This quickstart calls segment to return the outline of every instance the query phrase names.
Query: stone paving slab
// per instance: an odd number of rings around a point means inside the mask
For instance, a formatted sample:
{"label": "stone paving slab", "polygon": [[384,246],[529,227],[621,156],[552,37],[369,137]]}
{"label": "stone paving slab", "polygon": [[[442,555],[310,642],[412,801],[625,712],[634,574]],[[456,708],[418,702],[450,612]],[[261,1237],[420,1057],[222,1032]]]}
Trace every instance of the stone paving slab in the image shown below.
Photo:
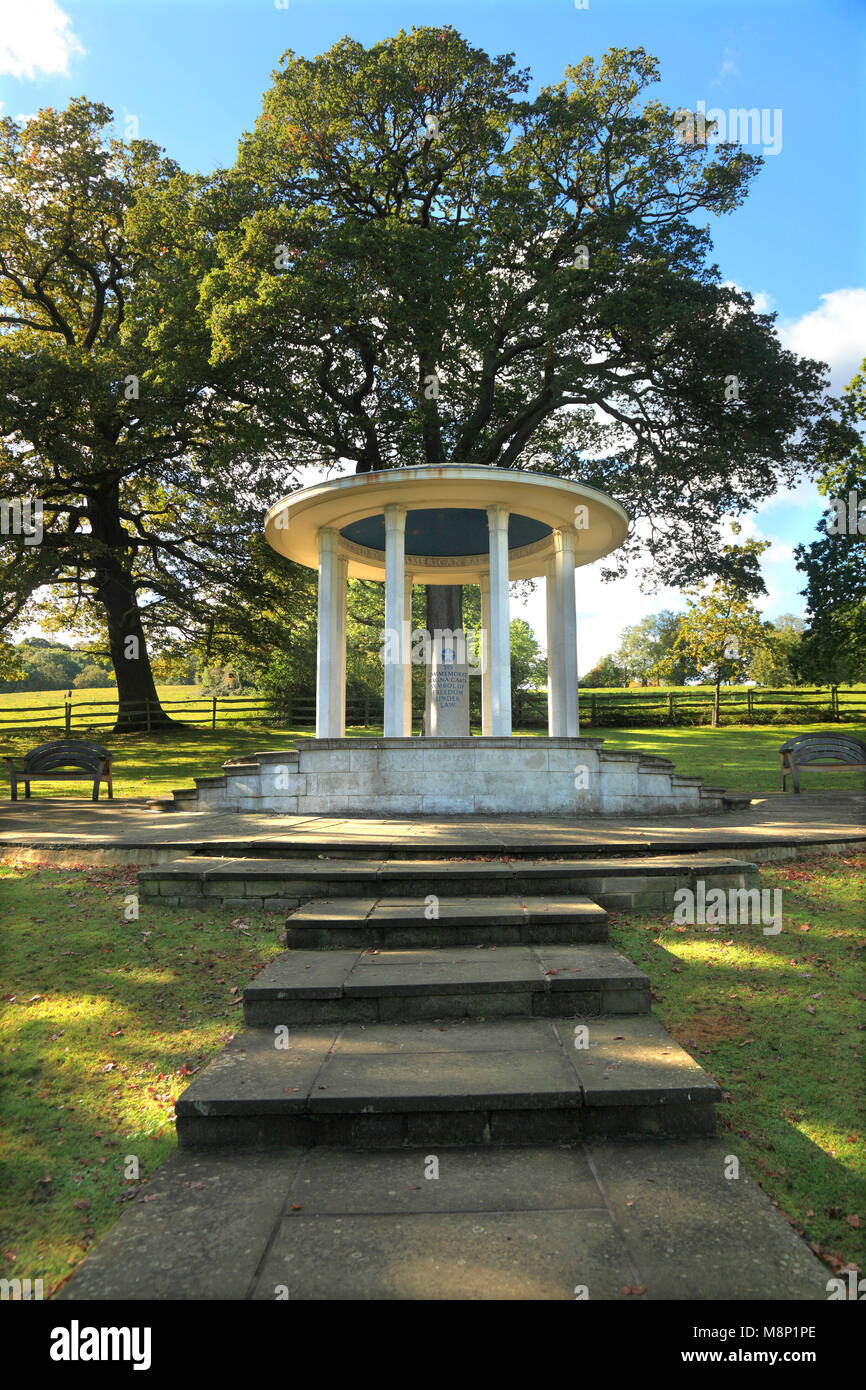
{"label": "stone paving slab", "polygon": [[244,991],[245,1002],[277,1001],[300,997],[321,998],[459,993],[469,985],[476,994],[506,990],[541,992],[585,991],[615,984],[618,989],[648,989],[648,977],[611,946],[604,944],[576,944],[561,946],[528,946],[435,948],[319,951],[289,950],[270,963]]}
{"label": "stone paving slab", "polygon": [[435,1169],[423,1151],[406,1152],[356,1153],[337,1150],[308,1151],[298,1167],[294,1190],[304,1210],[322,1214],[368,1215],[460,1211],[469,1212],[542,1211],[575,1209],[605,1209],[595,1176],[582,1147],[564,1147],[532,1150],[533,1162],[527,1165],[522,1149],[447,1150],[435,1156]]}
{"label": "stone paving slab", "polygon": [[[467,1052],[502,1051],[514,1046],[515,1034],[511,1021],[487,1020],[482,1024],[477,1020],[449,1020],[441,1023],[422,1022],[362,1025],[348,1024],[340,1032],[341,1045],[348,1051],[370,1054],[382,1052]],[[522,1021],[521,1034],[526,1047],[540,1049],[547,1046],[550,1035],[550,1024],[547,1020],[526,1019]]]}
{"label": "stone paving slab", "polygon": [[175,1103],[177,1117],[258,1113],[267,1114],[306,1109],[307,1100],[339,1031],[334,1026],[314,1026],[292,1028],[290,1047],[276,1048],[274,1033],[266,1029],[244,1030],[236,1035],[223,1050],[196,1078]]}
{"label": "stone paving slab", "polygon": [[[408,1217],[354,1216],[341,1218],[294,1215],[286,1218],[277,1232],[262,1268],[253,1299],[273,1301],[278,1284],[287,1287],[291,1300],[544,1300],[575,1296],[574,1285],[587,1283],[586,1271],[592,1270],[595,1299],[614,1299],[621,1288],[632,1283],[632,1264],[605,1211],[534,1212],[529,1227],[523,1213],[426,1214]],[[325,1243],[343,1272],[335,1278],[335,1266],[318,1258]]]}
{"label": "stone paving slab", "polygon": [[581,1088],[577,1077],[564,1058],[551,1031],[541,1046],[498,1051],[357,1054],[339,1049],[328,1058],[307,1101],[309,1113],[350,1112],[402,1113],[407,1111],[445,1113],[466,1110],[501,1110],[572,1109],[581,1105]]}
{"label": "stone paving slab", "polygon": [[302,995],[310,995],[317,998],[337,998],[342,996],[344,982],[359,959],[359,950],[309,951],[299,949],[283,953],[267,965],[244,990],[245,1002]]}
{"label": "stone paving slab", "polygon": [[[730,1139],[677,1142],[624,1142],[527,1149],[459,1149],[438,1154],[439,1178],[428,1178],[430,1149],[358,1154],[326,1149],[222,1153],[173,1152],[147,1185],[148,1202],[134,1201],[57,1295],[57,1300],[275,1300],[278,1285],[286,1286],[291,1300],[548,1299],[574,1301],[576,1286],[585,1286],[590,1301],[825,1300],[829,1274],[746,1173],[732,1181],[723,1177]],[[645,1289],[643,1294],[623,1294],[626,1287]]]}
{"label": "stone paving slab", "polygon": [[206,844],[208,853],[259,854],[287,845],[293,850],[304,846],[313,854],[344,845],[386,857],[417,847],[438,853],[453,851],[484,853],[571,848],[581,853],[680,853],[696,849],[747,850],[751,859],[764,848],[782,849],[866,841],[866,797],[856,792],[841,794],[832,792],[764,795],[754,798],[748,808],[716,815],[679,816],[542,818],[530,817],[415,817],[410,820],[178,811],[169,814],[151,809],[144,797],[95,803],[64,798],[33,797],[30,802],[0,803],[0,852],[26,860],[28,850],[52,850],[69,862],[154,862],[161,857],[185,856]]}
{"label": "stone paving slab", "polygon": [[738,1179],[724,1177],[734,1140],[728,1137],[699,1144],[616,1143],[595,1141],[586,1150],[612,1213],[653,1297],[667,1299],[825,1299],[829,1273],[742,1167]]}
{"label": "stone paving slab", "polygon": [[575,1048],[573,1021],[568,1025],[556,1024],[564,1046],[571,1046],[570,1056],[581,1083],[587,1106],[612,1106],[693,1102],[718,1102],[721,1098],[721,1088],[686,1051],[678,1045],[654,1017],[635,1015],[627,1018],[599,1018],[587,1020],[588,1048]]}

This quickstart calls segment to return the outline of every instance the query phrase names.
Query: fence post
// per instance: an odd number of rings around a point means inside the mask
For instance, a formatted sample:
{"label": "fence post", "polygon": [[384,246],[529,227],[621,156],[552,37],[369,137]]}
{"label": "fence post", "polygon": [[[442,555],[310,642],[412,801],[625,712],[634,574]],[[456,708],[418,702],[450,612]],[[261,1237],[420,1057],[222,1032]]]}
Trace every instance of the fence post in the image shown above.
{"label": "fence post", "polygon": [[593,693],[591,697],[590,720],[591,727],[596,728],[596,697]]}
{"label": "fence post", "polygon": [[747,717],[750,724],[753,722],[753,691],[750,686],[747,691],[748,712]]}
{"label": "fence post", "polygon": [[216,727],[217,709],[217,698],[214,694],[212,698],[212,720],[211,725],[213,731]]}
{"label": "fence post", "polygon": [[72,706],[71,701],[66,701],[65,708],[65,732],[67,737],[69,737],[71,733],[71,712]]}
{"label": "fence post", "polygon": [[668,692],[668,715],[669,721],[672,725],[674,721],[674,697],[672,692]]}
{"label": "fence post", "polygon": [[832,718],[838,721],[839,717],[839,711],[838,688],[836,685],[831,685],[831,702]]}

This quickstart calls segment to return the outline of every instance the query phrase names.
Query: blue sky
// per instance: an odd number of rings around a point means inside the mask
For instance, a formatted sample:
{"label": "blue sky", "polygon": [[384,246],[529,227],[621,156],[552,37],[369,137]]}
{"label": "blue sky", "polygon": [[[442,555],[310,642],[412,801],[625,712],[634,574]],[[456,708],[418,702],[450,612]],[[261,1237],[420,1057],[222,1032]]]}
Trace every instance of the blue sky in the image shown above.
{"label": "blue sky", "polygon": [[[233,161],[239,134],[254,124],[269,77],[286,48],[311,58],[346,33],[367,45],[412,25],[451,23],[470,41],[492,53],[514,52],[519,66],[530,67],[534,88],[560,80],[565,65],[613,46],[642,47],[659,58],[662,80],[653,94],[673,106],[766,110],[767,136],[775,143],[744,207],[710,226],[722,277],[750,290],[779,315],[778,330],[787,346],[830,363],[834,387],[841,390],[866,354],[866,278],[864,274],[866,163],[862,134],[866,120],[866,5],[863,0],[733,0],[713,6],[691,0],[590,0],[585,9],[568,0],[476,0],[472,3],[344,0],[186,0],[0,0],[0,113],[17,116],[83,93],[111,105],[121,128],[128,115],[138,118],[140,136],[153,139],[184,167],[206,171]],[[763,561],[769,595],[762,605],[766,616],[803,609],[791,547],[812,536],[821,508],[816,490],[805,485],[774,500],[749,519],[745,532],[773,542]],[[603,587],[589,570],[578,580],[582,671],[608,650],[617,628],[663,606],[682,607],[682,595],[668,592],[645,598],[630,580]],[[543,631],[541,593],[522,611]]]}

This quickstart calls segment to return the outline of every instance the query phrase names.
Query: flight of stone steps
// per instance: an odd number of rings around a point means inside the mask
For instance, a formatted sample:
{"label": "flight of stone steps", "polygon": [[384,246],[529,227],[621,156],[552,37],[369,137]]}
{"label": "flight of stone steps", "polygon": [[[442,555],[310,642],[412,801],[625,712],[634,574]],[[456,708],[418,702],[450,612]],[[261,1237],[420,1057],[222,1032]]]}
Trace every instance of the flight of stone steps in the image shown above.
{"label": "flight of stone steps", "polygon": [[486,860],[234,860],[234,888],[252,886],[254,892],[225,895],[226,860],[215,867],[202,858],[160,864],[139,874],[144,895],[167,904],[190,899],[175,890],[198,874],[198,904],[214,910],[262,901],[265,884],[275,901],[303,895],[286,917],[286,950],[244,990],[245,1027],[179,1098],[176,1110],[180,1146],[331,1146],[377,1148],[432,1145],[557,1143],[598,1136],[713,1134],[720,1088],[651,1016],[649,979],[608,943],[608,910],[581,888],[614,883],[607,898],[640,900],[639,885],[650,881],[654,907],[670,906],[676,885],[703,878],[708,887],[747,888],[756,884],[756,866],[708,854],[652,861]]}

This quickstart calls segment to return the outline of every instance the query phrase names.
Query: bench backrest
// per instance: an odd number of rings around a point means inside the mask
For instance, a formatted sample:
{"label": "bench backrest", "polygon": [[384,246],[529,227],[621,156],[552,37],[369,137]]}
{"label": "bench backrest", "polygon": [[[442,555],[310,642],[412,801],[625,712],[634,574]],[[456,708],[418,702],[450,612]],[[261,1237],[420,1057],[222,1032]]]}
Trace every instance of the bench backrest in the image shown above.
{"label": "bench backrest", "polygon": [[802,764],[830,759],[854,765],[866,764],[866,743],[851,736],[842,734],[825,734],[803,735],[791,739],[781,747],[780,754],[788,753],[790,761]]}
{"label": "bench backrest", "polygon": [[110,764],[111,756],[106,749],[94,743],[72,740],[62,740],[41,745],[27,754],[24,759],[24,768],[26,772],[43,772],[70,766],[78,766],[97,773],[103,764]]}

